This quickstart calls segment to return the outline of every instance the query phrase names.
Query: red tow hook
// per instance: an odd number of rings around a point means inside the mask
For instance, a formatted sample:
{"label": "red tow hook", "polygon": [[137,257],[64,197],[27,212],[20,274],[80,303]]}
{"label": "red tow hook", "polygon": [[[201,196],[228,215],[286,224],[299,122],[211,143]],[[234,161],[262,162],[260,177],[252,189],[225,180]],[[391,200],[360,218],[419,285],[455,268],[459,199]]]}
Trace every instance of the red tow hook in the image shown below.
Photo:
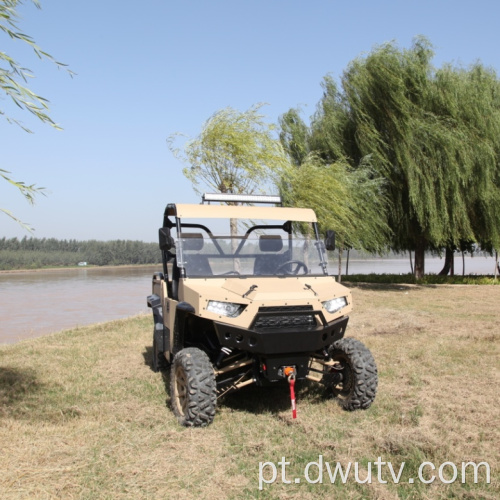
{"label": "red tow hook", "polygon": [[290,394],[292,410],[292,419],[296,419],[297,416],[296,411],[296,404],[294,387],[295,383],[296,372],[295,368],[291,367],[285,367],[284,371],[284,375],[286,376],[289,383],[290,390]]}

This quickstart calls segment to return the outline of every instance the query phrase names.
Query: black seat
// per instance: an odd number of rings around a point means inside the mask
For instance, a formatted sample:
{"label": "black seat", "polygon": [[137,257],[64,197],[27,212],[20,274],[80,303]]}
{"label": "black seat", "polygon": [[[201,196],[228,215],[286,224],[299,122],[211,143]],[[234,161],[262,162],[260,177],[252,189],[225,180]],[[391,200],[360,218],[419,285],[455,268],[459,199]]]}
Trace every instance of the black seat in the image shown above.
{"label": "black seat", "polygon": [[203,237],[201,233],[182,233],[181,236],[183,242],[182,246],[183,250],[183,257],[185,264],[186,273],[188,277],[212,276],[213,273],[207,256],[200,253],[199,252],[203,249],[204,243]]}
{"label": "black seat", "polygon": [[259,248],[261,252],[268,252],[270,253],[256,256],[254,264],[254,275],[272,275],[276,274],[276,271],[283,262],[283,254],[275,254],[283,249],[283,242],[281,236],[277,235],[261,235],[259,238]]}
{"label": "black seat", "polygon": [[[199,253],[191,253],[201,251],[204,245],[203,237],[201,233],[181,233],[184,264],[187,277],[194,277],[211,276],[213,275],[207,256]],[[174,300],[178,300],[180,273],[176,256],[173,260],[172,283],[172,297]]]}

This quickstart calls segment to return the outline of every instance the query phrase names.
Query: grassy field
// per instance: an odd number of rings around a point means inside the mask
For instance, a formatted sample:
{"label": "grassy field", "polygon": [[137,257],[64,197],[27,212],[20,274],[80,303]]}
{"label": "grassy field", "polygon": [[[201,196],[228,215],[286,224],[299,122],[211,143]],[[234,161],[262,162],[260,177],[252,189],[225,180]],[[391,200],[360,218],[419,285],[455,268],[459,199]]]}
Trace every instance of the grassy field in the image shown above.
{"label": "grassy field", "polygon": [[[347,334],[362,340],[372,351],[379,368],[379,387],[376,400],[370,410],[350,413],[341,410],[334,400],[324,398],[321,388],[308,382],[297,386],[298,419],[292,420],[287,385],[264,388],[249,387],[220,401],[215,422],[205,430],[180,428],[168,407],[168,374],[155,373],[150,369],[152,325],[149,315],[64,332],[0,348],[0,498],[5,499],[215,499],[320,499],[324,498],[381,499],[499,498],[500,494],[498,469],[500,452],[499,415],[499,358],[500,286],[372,285],[351,285],[355,304]],[[345,467],[352,461],[351,474],[344,485],[339,478],[332,484],[323,463],[323,483],[308,484],[304,470],[309,462],[319,462],[319,456],[333,468],[338,461]],[[286,485],[278,466],[276,482],[259,487],[259,462],[277,463],[286,457]],[[472,461],[490,464],[490,484],[486,484],[486,466],[480,466],[477,485],[470,467],[462,484],[461,463]],[[439,481],[439,466],[448,461],[457,466],[458,478],[448,484]],[[396,476],[405,462],[398,485],[394,483],[387,465],[378,470],[374,463],[379,459],[391,463]],[[436,479],[427,485],[418,480],[417,472],[422,462],[433,462],[435,471],[427,464],[423,470],[425,480]],[[358,478],[362,480],[372,471],[371,483],[357,484],[353,463],[358,462]],[[441,468],[443,479],[450,480],[454,467],[450,463]],[[309,479],[318,479],[318,467],[309,466]],[[263,478],[272,479],[272,466],[263,467]]]}

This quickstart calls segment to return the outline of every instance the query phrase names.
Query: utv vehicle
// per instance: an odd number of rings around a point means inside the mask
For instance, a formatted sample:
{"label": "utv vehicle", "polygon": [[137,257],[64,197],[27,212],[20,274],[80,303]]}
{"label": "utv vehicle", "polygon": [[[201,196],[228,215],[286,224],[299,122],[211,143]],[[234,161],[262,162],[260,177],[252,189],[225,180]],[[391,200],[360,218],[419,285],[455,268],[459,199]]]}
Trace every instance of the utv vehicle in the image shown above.
{"label": "utv vehicle", "polygon": [[206,426],[214,420],[217,399],[230,392],[250,385],[284,381],[289,383],[294,419],[295,414],[294,380],[311,379],[324,384],[345,410],[366,409],[374,401],[377,385],[377,369],[371,353],[360,341],[344,337],[352,304],[350,291],[328,274],[327,251],[335,248],[335,232],[327,231],[325,242],[320,239],[315,212],[310,209],[281,207],[279,197],[204,194],[202,204],[167,204],[162,225],[158,232],[164,270],[153,275],[152,294],[146,298],[154,319],[153,346],[153,367],[155,371],[170,368],[170,394],[173,411],[180,423],[186,426]]}

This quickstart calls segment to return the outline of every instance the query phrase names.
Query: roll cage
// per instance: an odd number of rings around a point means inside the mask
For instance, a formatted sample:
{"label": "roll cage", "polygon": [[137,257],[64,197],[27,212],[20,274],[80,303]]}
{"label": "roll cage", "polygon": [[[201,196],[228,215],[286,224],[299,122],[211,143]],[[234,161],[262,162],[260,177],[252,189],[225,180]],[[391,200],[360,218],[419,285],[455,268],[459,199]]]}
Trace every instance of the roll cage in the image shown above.
{"label": "roll cage", "polygon": [[[298,262],[294,259],[294,247],[300,239],[294,233],[294,224],[308,224],[313,229],[307,238],[316,248],[316,258],[318,262],[320,274],[327,275],[327,261],[324,243],[320,239],[315,213],[311,210],[282,207],[263,207],[234,205],[230,206],[216,205],[167,204],[164,215],[163,226],[159,231],[160,246],[162,253],[163,270],[168,282],[188,277],[219,277],[225,274],[241,274],[236,271],[230,271],[215,273],[201,271],[210,267],[206,264],[196,266],[197,271],[190,276],[188,261],[194,250],[199,259],[207,259],[223,261],[227,259],[255,259],[254,270],[243,274],[248,275],[294,274],[285,265],[289,262]],[[286,220],[283,224],[253,224],[242,235],[216,235],[207,225],[196,222],[184,222],[184,217],[191,219],[232,218],[253,220]],[[266,256],[268,261],[274,261],[275,270],[282,271],[277,273],[270,272],[257,272],[257,260],[263,261]],[[266,233],[259,236],[259,245],[253,253],[245,252],[246,247],[251,247],[249,241],[256,242],[251,237],[259,233]],[[201,251],[205,242],[209,242],[212,252]],[[280,232],[284,237],[268,234],[271,232]],[[308,266],[303,266],[307,274]],[[232,242],[228,247],[227,241]],[[199,243],[193,244],[196,239]],[[271,265],[266,266],[271,270]],[[266,267],[261,265],[259,269]]]}

